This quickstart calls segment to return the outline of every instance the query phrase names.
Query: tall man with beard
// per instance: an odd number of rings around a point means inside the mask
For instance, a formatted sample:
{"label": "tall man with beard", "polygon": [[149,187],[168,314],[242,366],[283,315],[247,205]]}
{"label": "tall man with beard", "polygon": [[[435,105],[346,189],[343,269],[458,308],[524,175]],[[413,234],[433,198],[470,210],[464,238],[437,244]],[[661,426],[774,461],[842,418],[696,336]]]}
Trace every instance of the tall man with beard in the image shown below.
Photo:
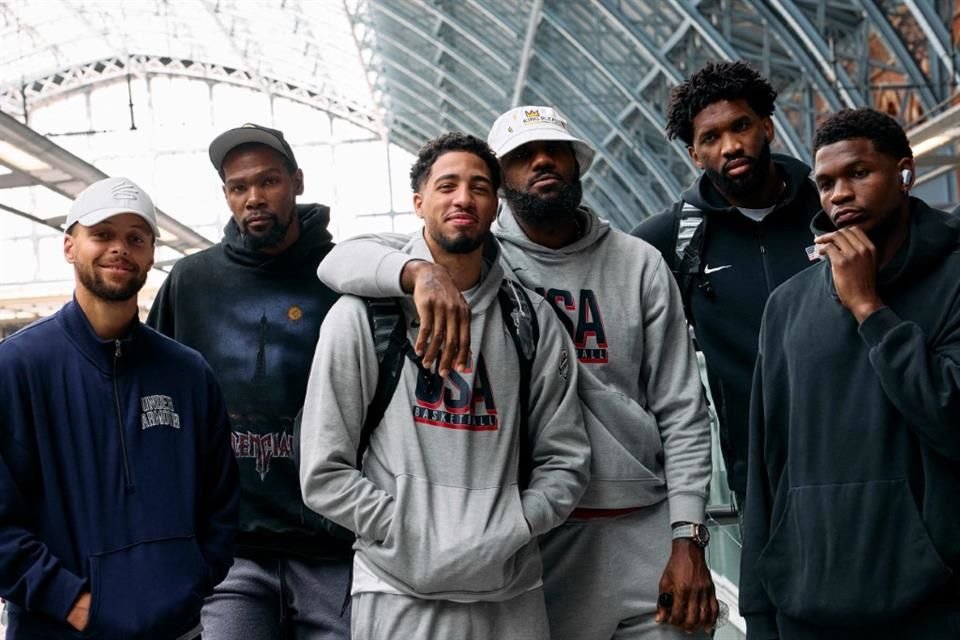
{"label": "tall man with beard", "polygon": [[9,617],[7,639],[130,638],[195,639],[199,636],[202,599],[224,578],[231,563],[238,497],[236,464],[230,449],[227,413],[213,373],[199,354],[139,323],[137,296],[151,268],[158,231],[154,207],[148,195],[130,180],[117,177],[95,182],[78,196],[68,214],[63,255],[75,267],[75,297],[53,316],[38,321],[0,343],[0,595],[6,600]]}
{"label": "tall man with beard", "polygon": [[[708,63],[673,90],[667,116],[667,136],[683,140],[692,159],[704,172],[667,211],[643,221],[632,233],[658,248],[685,289],[685,309],[705,357],[710,385],[720,426],[720,440],[728,474],[728,483],[742,509],[746,490],[748,425],[751,379],[761,316],[768,296],[780,284],[810,264],[805,248],[813,244],[808,224],[819,207],[816,189],[809,179],[810,168],[793,157],[771,154],[776,91],[753,69],[742,62]],[[683,264],[677,250],[681,219],[692,215],[702,218],[699,233],[703,235],[698,264]]]}
{"label": "tall man with beard", "polygon": [[205,638],[259,640],[293,638],[349,638],[349,619],[340,612],[347,587],[351,553],[349,541],[330,535],[321,520],[302,503],[293,451],[293,421],[303,403],[311,359],[321,323],[338,296],[313,277],[318,263],[332,246],[328,207],[316,204],[298,205],[295,198],[303,192],[304,178],[291,148],[280,131],[250,124],[221,133],[209,146],[210,160],[222,179],[225,200],[233,214],[221,243],[178,261],[159,292],[147,321],[164,333],[200,351],[211,364],[224,390],[233,428],[232,443],[241,470],[240,526],[233,569],[204,607]]}
{"label": "tall man with beard", "polygon": [[751,640],[879,640],[960,638],[960,508],[960,427],[960,220],[909,195],[917,169],[906,134],[894,118],[870,108],[838,112],[824,122],[815,135],[815,178],[823,208],[812,224],[822,262],[791,279],[773,293],[764,312],[752,396],[748,496],[745,516],[740,605]]}
{"label": "tall man with beard", "polygon": [[[547,607],[553,639],[602,640],[633,638],[684,638],[684,632],[711,628],[718,614],[713,585],[704,557],[706,538],[703,520],[711,467],[709,421],[694,352],[685,324],[679,291],[662,257],[649,245],[616,231],[581,204],[581,175],[589,169],[594,150],[570,133],[562,116],[549,106],[530,106],[514,108],[499,117],[487,137],[503,168],[503,201],[493,231],[503,246],[503,261],[523,284],[545,296],[573,338],[581,368],[579,392],[592,445],[591,485],[567,523],[541,538]],[[413,291],[422,324],[415,347],[429,364],[438,358],[441,372],[464,369],[470,312],[445,269],[387,248],[399,243],[388,235],[343,242],[320,266],[319,276],[335,289],[375,297]],[[658,606],[659,593],[672,593],[672,607]]]}

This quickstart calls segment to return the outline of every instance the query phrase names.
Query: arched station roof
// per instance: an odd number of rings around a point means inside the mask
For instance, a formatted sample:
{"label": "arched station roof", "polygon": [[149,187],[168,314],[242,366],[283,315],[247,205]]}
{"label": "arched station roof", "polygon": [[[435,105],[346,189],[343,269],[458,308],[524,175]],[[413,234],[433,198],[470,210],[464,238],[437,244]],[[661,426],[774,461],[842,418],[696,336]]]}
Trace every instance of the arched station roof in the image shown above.
{"label": "arched station roof", "polygon": [[398,143],[410,147],[443,129],[464,129],[482,135],[501,111],[522,104],[549,104],[562,109],[576,131],[595,147],[599,153],[585,183],[587,198],[615,223],[625,228],[669,204],[692,179],[695,172],[683,144],[668,142],[663,134],[670,89],[707,60],[744,59],[759,68],[780,92],[776,122],[780,149],[809,161],[812,136],[819,116],[844,107],[875,106],[900,117],[907,127],[951,107],[957,84],[956,54],[951,33],[956,11],[952,2],[775,0],[585,0],[579,1],[517,0],[366,0],[352,12],[388,131]]}
{"label": "arched station roof", "polygon": [[[958,134],[954,105],[958,76],[955,2],[906,0],[427,0],[197,0],[116,2],[112,0],[3,0],[0,11],[0,110],[29,126],[30,109],[94,85],[154,74],[180,75],[259,89],[331,112],[413,152],[425,139],[452,128],[484,136],[497,115],[511,106],[549,103],[565,113],[573,129],[597,149],[597,159],[585,180],[585,199],[615,224],[625,229],[670,203],[696,174],[685,148],[662,134],[670,89],[707,60],[745,59],[767,75],[780,93],[776,123],[779,149],[807,160],[817,119],[838,108],[871,105],[891,113],[916,130],[915,147],[931,158],[922,163],[927,179],[954,169],[953,139]],[[12,184],[28,179],[8,163],[11,173],[0,178]]]}

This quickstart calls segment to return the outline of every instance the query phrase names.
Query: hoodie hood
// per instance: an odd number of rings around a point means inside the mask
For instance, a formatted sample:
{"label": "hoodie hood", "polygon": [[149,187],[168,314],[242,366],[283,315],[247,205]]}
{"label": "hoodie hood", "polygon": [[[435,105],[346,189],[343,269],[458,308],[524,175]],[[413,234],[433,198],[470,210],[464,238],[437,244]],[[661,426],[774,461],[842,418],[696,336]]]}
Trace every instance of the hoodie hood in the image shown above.
{"label": "hoodie hood", "polygon": [[225,226],[223,244],[227,256],[230,260],[244,265],[279,271],[297,271],[307,264],[316,265],[318,255],[326,253],[333,246],[332,237],[328,230],[330,211],[329,206],[318,204],[297,204],[296,210],[301,226],[300,237],[290,248],[278,255],[269,255],[245,248],[239,227],[232,217]]}
{"label": "hoodie hood", "polygon": [[[909,234],[904,244],[890,262],[881,269],[878,275],[878,283],[883,286],[891,286],[905,279],[911,279],[916,274],[921,273],[938,263],[947,255],[960,249],[960,219],[943,211],[934,209],[918,198],[910,197],[910,211]],[[817,236],[838,230],[827,213],[822,210],[812,219],[810,226],[813,234]],[[832,272],[825,268],[826,276],[832,280]]]}
{"label": "hoodie hood", "polygon": [[582,238],[566,246],[556,249],[552,249],[536,243],[527,236],[518,222],[514,213],[506,201],[502,199],[497,218],[492,227],[492,232],[501,242],[513,245],[525,252],[536,254],[541,258],[553,257],[558,261],[565,261],[567,256],[578,253],[600,241],[610,230],[609,223],[598,216],[591,210],[585,206],[581,206],[577,209],[585,218],[585,232]]}
{"label": "hoodie hood", "polygon": [[821,209],[812,219],[810,223],[810,227],[811,231],[815,237],[828,233],[836,231],[837,228],[824,210]]}
{"label": "hoodie hood", "polygon": [[[801,186],[808,180],[811,172],[810,166],[792,157],[780,154],[772,154],[774,165],[778,175],[785,181],[785,190],[776,206],[777,210],[791,207],[801,190]],[[696,180],[682,195],[682,199],[707,213],[736,210],[716,188],[707,176],[705,172],[701,172]]]}

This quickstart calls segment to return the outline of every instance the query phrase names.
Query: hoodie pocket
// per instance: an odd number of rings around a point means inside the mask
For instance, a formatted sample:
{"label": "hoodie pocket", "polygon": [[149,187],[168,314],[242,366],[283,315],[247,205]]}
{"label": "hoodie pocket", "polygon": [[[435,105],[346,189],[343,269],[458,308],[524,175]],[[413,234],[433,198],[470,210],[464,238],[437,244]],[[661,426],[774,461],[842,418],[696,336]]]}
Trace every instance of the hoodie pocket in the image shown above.
{"label": "hoodie pocket", "polygon": [[786,616],[838,625],[856,625],[867,619],[880,623],[903,615],[944,583],[951,573],[930,540],[905,480],[799,487],[789,490],[784,511],[759,559],[763,584],[776,608]]}
{"label": "hoodie pocket", "polygon": [[396,506],[388,534],[382,543],[369,545],[362,551],[368,559],[414,592],[425,596],[449,592],[479,593],[497,591],[509,585],[517,573],[517,556],[519,551],[532,540],[522,509],[519,493],[516,486],[475,489],[436,485],[412,476],[399,476],[397,480]]}
{"label": "hoodie pocket", "polygon": [[207,566],[193,536],[186,536],[144,542],[90,557],[89,564],[92,599],[89,629],[96,638],[129,639],[174,636],[194,623],[200,613],[208,575]]}
{"label": "hoodie pocket", "polygon": [[637,403],[622,393],[597,389],[580,389],[580,395],[584,411],[584,419],[592,450],[591,465],[591,476],[592,480],[627,480],[662,483],[663,451],[659,429],[654,418]]}

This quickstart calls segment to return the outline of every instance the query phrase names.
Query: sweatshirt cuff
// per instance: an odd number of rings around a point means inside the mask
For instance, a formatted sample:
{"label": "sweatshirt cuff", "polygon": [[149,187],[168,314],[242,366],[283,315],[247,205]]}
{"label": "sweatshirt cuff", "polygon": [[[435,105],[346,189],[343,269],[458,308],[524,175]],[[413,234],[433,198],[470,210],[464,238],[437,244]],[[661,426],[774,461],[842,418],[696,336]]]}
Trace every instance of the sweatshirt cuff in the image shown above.
{"label": "sweatshirt cuff", "polygon": [[400,252],[393,252],[386,255],[382,258],[377,266],[376,277],[376,283],[379,290],[387,297],[401,297],[405,295],[401,285],[401,276],[403,269],[406,264],[414,259],[410,255]]}
{"label": "sweatshirt cuff", "polygon": [[534,492],[526,491],[521,494],[521,502],[523,514],[529,524],[532,536],[536,537],[552,529],[557,524],[553,522],[553,513],[541,496]]}
{"label": "sweatshirt cuff", "polygon": [[40,599],[40,609],[54,618],[62,622],[66,620],[81,593],[87,588],[87,582],[83,579],[66,570],[61,568],[52,579],[44,594]]}
{"label": "sweatshirt cuff", "polygon": [[383,516],[379,518],[372,526],[373,531],[365,532],[360,532],[360,537],[364,537],[381,543],[385,540],[392,525],[395,517],[397,517],[396,510],[396,500],[391,498],[389,505],[384,511]]}
{"label": "sweatshirt cuff", "polygon": [[775,614],[753,614],[744,616],[747,626],[747,631],[748,637],[752,640],[775,640],[779,637],[777,627]]}
{"label": "sweatshirt cuff", "polygon": [[886,335],[902,322],[895,312],[885,305],[867,317],[859,326],[859,332],[863,340],[871,347],[878,346]]}
{"label": "sweatshirt cuff", "polygon": [[706,500],[694,494],[679,494],[668,497],[668,500],[671,523],[676,522],[690,522],[701,523],[705,522],[705,518]]}

